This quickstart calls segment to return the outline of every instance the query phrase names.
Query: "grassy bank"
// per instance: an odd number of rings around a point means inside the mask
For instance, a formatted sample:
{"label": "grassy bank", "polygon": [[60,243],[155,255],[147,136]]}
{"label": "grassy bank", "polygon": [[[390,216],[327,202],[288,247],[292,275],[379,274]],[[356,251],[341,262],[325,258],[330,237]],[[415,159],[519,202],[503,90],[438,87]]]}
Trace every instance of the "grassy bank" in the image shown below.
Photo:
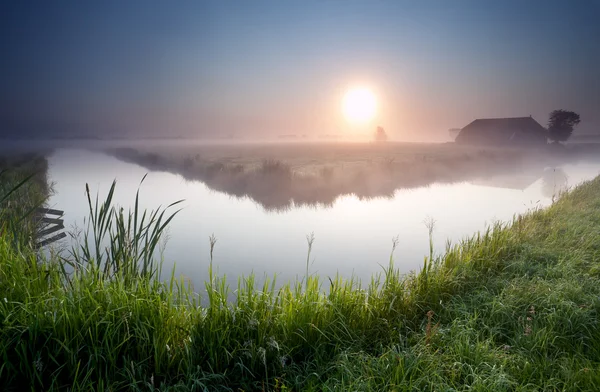
{"label": "grassy bank", "polygon": [[[420,274],[401,277],[391,261],[388,269],[368,287],[361,288],[351,281],[315,276],[274,291],[268,283],[256,288],[252,276],[231,288],[215,275],[206,283],[208,306],[199,306],[198,298],[181,282],[172,278],[165,283],[153,278],[157,267],[137,245],[146,243],[144,227],[161,227],[165,220],[143,221],[139,210],[128,215],[116,210],[111,216],[109,204],[89,202],[97,224],[118,245],[104,254],[80,256],[73,275],[65,276],[59,259],[38,263],[32,251],[15,249],[4,234],[0,238],[0,390],[12,390],[27,384],[32,390],[225,390],[233,391],[370,390],[420,391],[425,390],[525,391],[534,390],[597,390],[600,386],[600,179],[593,180],[565,195],[549,209],[536,211],[515,220],[511,225],[498,225],[449,249],[444,255],[425,262]],[[229,290],[235,290],[237,301],[228,303]],[[142,264],[146,272],[130,267]],[[149,241],[159,239],[150,233]]]}
{"label": "grassy bank", "polygon": [[35,240],[36,232],[39,228],[39,221],[34,220],[33,210],[43,204],[52,190],[47,178],[48,162],[41,153],[18,153],[12,154],[6,153],[0,156],[0,232],[4,232],[6,236],[11,238],[12,243],[22,246],[31,246]]}

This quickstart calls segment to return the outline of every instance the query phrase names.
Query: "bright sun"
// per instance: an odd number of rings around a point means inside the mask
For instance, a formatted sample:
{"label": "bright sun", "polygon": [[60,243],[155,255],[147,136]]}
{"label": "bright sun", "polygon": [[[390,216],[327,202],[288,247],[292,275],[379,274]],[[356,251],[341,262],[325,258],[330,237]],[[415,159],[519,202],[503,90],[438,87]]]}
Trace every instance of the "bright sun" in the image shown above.
{"label": "bright sun", "polygon": [[347,120],[354,123],[364,123],[372,120],[375,115],[376,109],[376,99],[373,93],[369,89],[363,88],[357,88],[351,89],[345,94],[343,101],[343,108],[344,114]]}

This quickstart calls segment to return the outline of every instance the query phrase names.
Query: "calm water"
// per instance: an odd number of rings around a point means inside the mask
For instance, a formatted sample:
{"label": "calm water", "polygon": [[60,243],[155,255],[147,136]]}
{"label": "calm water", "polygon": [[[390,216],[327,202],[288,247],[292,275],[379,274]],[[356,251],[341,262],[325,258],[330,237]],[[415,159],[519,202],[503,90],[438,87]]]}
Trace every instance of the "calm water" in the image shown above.
{"label": "calm water", "polygon": [[[149,210],[184,198],[183,209],[170,225],[168,242],[164,253],[166,274],[176,263],[176,275],[188,276],[197,288],[206,278],[209,259],[209,236],[214,233],[218,240],[215,252],[215,262],[220,274],[227,274],[232,284],[240,274],[247,275],[254,271],[258,276],[278,274],[278,283],[305,274],[307,248],[306,235],[315,232],[310,271],[324,277],[339,274],[349,277],[353,274],[366,281],[388,263],[393,238],[399,236],[399,242],[395,254],[396,266],[407,272],[420,267],[428,250],[428,230],[424,221],[435,219],[434,240],[436,252],[442,252],[448,239],[455,242],[480,230],[496,220],[509,221],[514,214],[551,204],[552,194],[565,185],[572,186],[600,174],[600,164],[577,164],[535,173],[501,177],[449,185],[437,184],[422,188],[396,191],[393,198],[362,201],[352,196],[339,197],[332,207],[294,208],[285,212],[268,212],[251,200],[234,198],[211,190],[201,183],[186,181],[178,175],[159,172],[150,173],[141,187],[141,205]],[[92,191],[105,195],[113,180],[117,180],[115,203],[127,208],[132,207],[138,185],[147,170],[102,154],[66,149],[57,151],[49,158],[51,178],[55,191],[49,206],[65,211],[66,228],[82,227],[88,211],[85,187],[87,181]]]}

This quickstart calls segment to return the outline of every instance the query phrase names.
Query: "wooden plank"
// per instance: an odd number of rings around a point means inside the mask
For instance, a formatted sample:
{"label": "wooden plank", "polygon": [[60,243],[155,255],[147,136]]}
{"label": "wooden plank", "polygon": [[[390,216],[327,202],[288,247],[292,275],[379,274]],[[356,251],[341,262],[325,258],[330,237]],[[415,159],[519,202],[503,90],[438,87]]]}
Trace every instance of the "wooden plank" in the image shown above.
{"label": "wooden plank", "polygon": [[41,222],[52,224],[62,225],[64,221],[62,220],[64,219],[59,219],[43,217],[39,220],[41,220]]}
{"label": "wooden plank", "polygon": [[61,239],[65,238],[67,235],[63,232],[60,233],[52,237],[46,239],[38,243],[37,246],[38,248],[41,247],[45,246]]}
{"label": "wooden plank", "polygon": [[44,214],[60,216],[64,215],[64,211],[54,209],[44,208],[37,208],[36,213],[40,214]]}
{"label": "wooden plank", "polygon": [[59,224],[43,230],[41,230],[37,233],[38,237],[42,237],[53,233],[58,231],[64,229],[64,225],[63,224]]}

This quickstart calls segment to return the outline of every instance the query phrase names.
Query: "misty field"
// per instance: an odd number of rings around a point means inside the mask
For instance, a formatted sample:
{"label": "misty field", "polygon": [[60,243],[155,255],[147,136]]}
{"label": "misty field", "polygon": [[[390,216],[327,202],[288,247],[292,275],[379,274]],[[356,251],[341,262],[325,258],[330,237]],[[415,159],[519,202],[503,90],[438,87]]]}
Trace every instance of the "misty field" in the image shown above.
{"label": "misty field", "polygon": [[517,175],[530,172],[541,173],[544,168],[575,161],[589,155],[572,148],[548,149],[519,149],[474,147],[457,145],[453,143],[439,144],[395,143],[272,143],[268,144],[244,144],[184,145],[132,147],[108,149],[108,153],[122,160],[135,163],[151,170],[166,171],[182,175],[185,179],[202,181],[212,189],[239,197],[248,197],[269,210],[280,210],[303,205],[331,205],[340,195],[353,194],[361,198],[392,197],[397,189],[425,186],[434,183],[449,183],[488,178],[497,175],[513,174]]}
{"label": "misty field", "polygon": [[204,164],[221,164],[227,166],[242,166],[248,170],[259,168],[264,161],[278,161],[289,167],[294,173],[319,175],[324,168],[336,170],[355,170],[371,168],[380,164],[403,165],[416,164],[442,164],[450,162],[475,160],[487,156],[492,156],[496,161],[531,158],[536,159],[544,154],[538,151],[466,146],[449,143],[401,143],[391,142],[383,143],[353,142],[274,143],[202,144],[177,144],[157,146],[133,147],[140,152],[155,155],[169,162],[181,162],[181,166],[195,166],[199,163]]}

